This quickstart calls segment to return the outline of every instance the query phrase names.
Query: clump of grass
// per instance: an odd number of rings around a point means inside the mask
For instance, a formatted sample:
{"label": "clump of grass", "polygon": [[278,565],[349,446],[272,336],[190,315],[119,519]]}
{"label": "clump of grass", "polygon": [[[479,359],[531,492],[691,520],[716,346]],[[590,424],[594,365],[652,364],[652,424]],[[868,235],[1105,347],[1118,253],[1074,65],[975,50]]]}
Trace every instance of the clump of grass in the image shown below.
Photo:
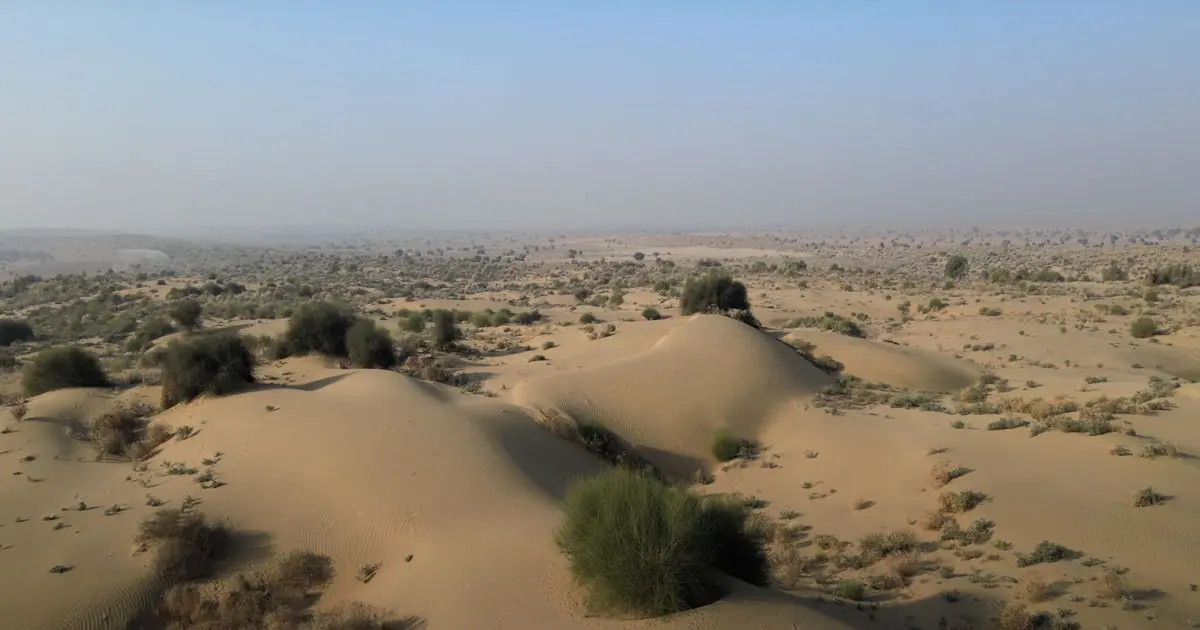
{"label": "clump of grass", "polygon": [[1134,507],[1143,507],[1161,504],[1167,500],[1166,496],[1159,493],[1151,487],[1146,487],[1139,490],[1134,496]]}
{"label": "clump of grass", "polygon": [[767,567],[761,535],[752,528],[747,509],[733,500],[702,501],[682,488],[666,485],[650,476],[618,467],[592,478],[574,483],[567,493],[565,521],[556,534],[557,543],[569,561],[572,574],[585,588],[592,608],[626,614],[657,616],[685,610],[711,601],[720,590],[710,577],[711,570],[724,571],[757,585],[766,583]]}
{"label": "clump of grass", "polygon": [[208,577],[214,563],[222,557],[228,548],[229,533],[223,524],[208,520],[204,514],[192,510],[174,509],[162,509],[142,521],[135,539],[138,543],[154,546],[155,550],[155,568],[163,579],[172,584]]}
{"label": "clump of grass", "polygon": [[1037,564],[1050,563],[1073,559],[1079,556],[1079,553],[1059,544],[1048,541],[1041,541],[1030,554],[1022,554],[1018,555],[1017,564],[1020,567],[1032,566]]}
{"label": "clump of grass", "polygon": [[941,510],[948,513],[961,513],[968,512],[987,500],[987,495],[970,490],[962,490],[957,492],[946,492],[939,495],[938,499]]}
{"label": "clump of grass", "polygon": [[916,551],[919,543],[916,534],[908,530],[898,530],[886,534],[882,533],[875,533],[869,534],[860,539],[858,545],[861,560],[864,566],[870,565],[882,558],[909,553]]}
{"label": "clump of grass", "polygon": [[1173,443],[1167,443],[1157,442],[1145,445],[1139,453],[1139,456],[1144,458],[1155,459],[1159,457],[1165,457],[1176,458],[1180,456],[1178,449]]}
{"label": "clump of grass", "polygon": [[572,485],[566,499],[566,519],[557,534],[558,545],[570,561],[572,574],[587,588],[589,604],[601,610],[652,616],[685,610],[713,599],[717,588],[707,575],[709,570],[735,568],[754,583],[766,582],[766,564],[760,539],[750,532],[745,508],[730,500],[703,502],[682,488],[665,485],[650,476],[615,467],[607,472]]}
{"label": "clump of grass", "polygon": [[1027,420],[1014,416],[1009,416],[990,422],[987,426],[987,430],[991,431],[1012,429],[1024,427],[1030,424]]}
{"label": "clump of grass", "polygon": [[740,456],[743,452],[752,448],[752,442],[735,436],[726,428],[722,427],[715,431],[712,440],[711,447],[711,451],[717,460],[723,462],[732,460]]}

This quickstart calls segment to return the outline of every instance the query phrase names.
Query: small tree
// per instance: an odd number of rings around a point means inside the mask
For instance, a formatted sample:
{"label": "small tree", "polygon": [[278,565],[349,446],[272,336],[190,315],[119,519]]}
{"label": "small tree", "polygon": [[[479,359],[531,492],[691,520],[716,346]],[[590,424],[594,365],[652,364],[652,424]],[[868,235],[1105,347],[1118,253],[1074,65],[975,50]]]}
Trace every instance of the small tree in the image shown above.
{"label": "small tree", "polygon": [[369,368],[388,369],[396,365],[396,357],[391,336],[369,319],[361,318],[348,330],[346,343],[349,357],[352,365],[359,368]]}
{"label": "small tree", "polygon": [[957,280],[965,277],[969,272],[969,263],[966,257],[960,254],[955,254],[948,259],[945,268],[944,272],[947,277]]}
{"label": "small tree", "polygon": [[434,311],[433,324],[433,342],[435,346],[440,349],[445,350],[453,347],[456,341],[461,340],[461,332],[457,325],[453,312],[443,310]]}
{"label": "small tree", "polygon": [[110,384],[96,356],[78,346],[64,346],[45,350],[40,353],[25,367],[22,382],[26,395],[31,396],[54,390],[75,387],[105,387]]}
{"label": "small tree", "polygon": [[170,307],[168,311],[169,316],[174,320],[179,327],[189,331],[196,330],[200,325],[200,319],[203,312],[203,308],[197,300],[191,299],[185,299],[174,303]]}
{"label": "small tree", "polygon": [[192,400],[203,394],[218,395],[228,394],[245,385],[254,382],[252,355],[241,338],[232,332],[198,337],[176,341],[167,346],[161,358],[162,376],[162,407],[166,408]]}
{"label": "small tree", "polygon": [[642,315],[644,319],[652,321],[661,319],[661,314],[655,309],[651,307],[647,307],[642,311]]}
{"label": "small tree", "polygon": [[9,346],[16,342],[29,341],[34,339],[34,332],[26,321],[5,318],[0,320],[0,346]]}
{"label": "small tree", "polygon": [[689,278],[685,284],[680,300],[681,310],[684,315],[707,312],[727,312],[733,310],[743,310],[748,311],[750,307],[745,286],[726,275],[713,273],[702,278]]}

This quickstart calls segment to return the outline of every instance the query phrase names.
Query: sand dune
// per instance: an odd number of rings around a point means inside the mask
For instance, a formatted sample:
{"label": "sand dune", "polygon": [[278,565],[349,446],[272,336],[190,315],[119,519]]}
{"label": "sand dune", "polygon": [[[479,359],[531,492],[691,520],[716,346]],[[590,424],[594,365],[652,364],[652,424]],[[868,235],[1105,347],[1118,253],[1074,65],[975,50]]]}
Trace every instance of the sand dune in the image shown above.
{"label": "sand dune", "polygon": [[951,392],[972,385],[983,371],[974,363],[925,350],[845,336],[840,334],[808,330],[795,330],[785,335],[784,340],[801,340],[815,345],[814,354],[831,356],[845,365],[845,372],[873,382],[881,382],[897,387],[939,392]]}
{"label": "sand dune", "polygon": [[713,462],[709,447],[713,432],[726,425],[744,437],[754,437],[764,422],[779,408],[817,391],[832,380],[783,343],[729,318],[700,314],[677,324],[649,350],[595,367],[534,379],[516,388],[513,399],[530,408],[559,410],[579,422],[598,422],[626,439],[644,456],[668,472],[686,476]]}
{"label": "sand dune", "polygon": [[[293,383],[261,386],[239,395],[172,408],[159,421],[195,429],[193,437],[166,443],[145,473],[134,473],[128,464],[40,458],[24,466],[26,475],[44,477],[38,484],[9,480],[3,491],[6,572],[19,571],[26,577],[9,581],[0,603],[0,616],[22,628],[114,628],[151,602],[160,588],[148,576],[148,556],[130,554],[134,524],[153,509],[145,505],[147,492],[175,506],[188,494],[201,498],[204,512],[227,521],[237,533],[236,553],[223,570],[243,570],[275,552],[303,549],[331,555],[340,577],[325,595],[323,606],[351,599],[438,621],[435,627],[562,628],[612,625],[586,617],[563,561],[551,540],[562,515],[557,505],[571,479],[601,471],[604,465],[577,446],[551,435],[517,408],[388,372],[325,370],[314,361],[303,359],[282,365]],[[671,619],[664,627],[715,628],[756,619],[779,629],[817,621],[830,628],[840,627],[802,604],[746,586],[721,603]],[[116,402],[101,392],[61,391],[33,400],[32,409],[81,418]],[[217,460],[210,468],[226,486],[202,491],[190,477],[164,474],[163,462],[178,462],[202,470],[202,459]],[[33,421],[21,425],[21,451],[44,452],[63,446]],[[360,565],[379,562],[378,576],[367,585],[351,579]],[[40,516],[59,513],[69,526],[58,531]],[[102,508],[116,503],[127,511],[106,518]],[[47,572],[55,563],[74,567],[60,576]],[[63,512],[83,501],[100,509]],[[665,354],[691,336],[662,344]],[[712,331],[702,319],[694,334]],[[661,620],[629,624],[662,626]]]}

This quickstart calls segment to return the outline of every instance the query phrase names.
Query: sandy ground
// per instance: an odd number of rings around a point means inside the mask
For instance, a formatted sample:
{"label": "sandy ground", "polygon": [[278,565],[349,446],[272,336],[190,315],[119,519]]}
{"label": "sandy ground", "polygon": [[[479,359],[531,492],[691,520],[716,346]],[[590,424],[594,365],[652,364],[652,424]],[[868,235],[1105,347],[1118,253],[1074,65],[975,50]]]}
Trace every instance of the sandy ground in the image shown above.
{"label": "sandy ground", "polygon": [[[721,316],[680,317],[672,302],[648,291],[630,291],[619,310],[579,306],[567,295],[538,301],[548,319],[538,324],[480,331],[473,341],[508,338],[530,349],[484,355],[465,363],[492,398],[386,371],[340,370],[314,358],[294,358],[262,366],[263,382],[246,392],[176,407],[160,414],[159,422],[196,429],[192,438],[170,441],[142,470],[127,463],[97,462],[89,446],[70,436],[102,411],[136,399],[156,400],[156,389],[55,391],[32,399],[23,423],[0,414],[0,469],[0,618],[6,628],[122,628],[158,596],[146,553],[137,553],[130,539],[151,495],[174,507],[190,496],[237,531],[236,554],[221,568],[225,574],[255,566],[283,550],[310,550],[333,557],[338,574],[319,606],[357,600],[427,620],[427,628],[984,628],[996,602],[1023,600],[1021,585],[1035,572],[1053,586],[1048,600],[1029,604],[1031,610],[1065,610],[1085,628],[1188,628],[1200,615],[1200,399],[1200,389],[1188,383],[1175,392],[1170,410],[1119,418],[1120,432],[1097,436],[1050,431],[1032,438],[1027,429],[985,430],[999,415],[962,415],[876,405],[829,414],[813,398],[836,379],[814,367],[781,340],[808,342],[863,379],[915,390],[956,393],[987,372],[1009,380],[1014,389],[1003,396],[1088,399],[1131,395],[1152,377],[1200,379],[1200,329],[1187,326],[1153,342],[1128,337],[1129,316],[1090,320],[1091,306],[1068,296],[1006,297],[945,290],[950,307],[887,327],[902,295],[764,280],[750,285],[756,313],[770,325],[826,311],[866,313],[870,340],[805,329],[757,331]],[[827,534],[848,542],[874,532],[912,530],[930,545],[923,560],[951,570],[924,572],[861,605],[835,601],[814,576],[785,591],[738,584],[718,603],[662,620],[620,621],[589,617],[552,539],[566,485],[605,466],[579,447],[554,436],[535,421],[548,408],[611,428],[657,466],[683,480],[711,478],[698,492],[735,492],[757,498],[763,515],[809,526],[808,539]],[[989,499],[958,519],[964,527],[976,519],[995,521],[994,536],[975,558],[936,545],[938,534],[920,527],[942,491],[982,491]],[[710,438],[719,426],[762,444],[757,459],[721,464],[710,455]],[[467,301],[397,300],[381,307],[385,326],[397,308],[504,308],[520,295],[496,293]],[[1105,569],[1120,566],[1132,590],[1132,601],[1090,605]],[[1084,554],[1076,559],[1020,569],[1015,558],[1050,540]],[[226,485],[203,491],[191,476],[166,473],[170,461],[212,471]],[[576,320],[587,311],[615,327],[610,336],[593,340]],[[930,470],[944,462],[970,471],[943,489],[934,485]],[[1136,453],[1151,442],[1171,442],[1184,457],[1145,459]],[[1162,505],[1133,508],[1133,492],[1149,485],[1169,497]],[[240,327],[242,334],[279,334],[283,320],[263,320]],[[365,584],[352,578],[359,566],[379,562],[377,578]],[[639,312],[652,304],[668,318],[641,322]],[[979,314],[981,305],[1003,309],[997,318]],[[875,567],[845,573],[842,578],[870,576]],[[1110,455],[1117,445],[1131,449],[1133,457]],[[701,255],[682,245],[661,250]]]}

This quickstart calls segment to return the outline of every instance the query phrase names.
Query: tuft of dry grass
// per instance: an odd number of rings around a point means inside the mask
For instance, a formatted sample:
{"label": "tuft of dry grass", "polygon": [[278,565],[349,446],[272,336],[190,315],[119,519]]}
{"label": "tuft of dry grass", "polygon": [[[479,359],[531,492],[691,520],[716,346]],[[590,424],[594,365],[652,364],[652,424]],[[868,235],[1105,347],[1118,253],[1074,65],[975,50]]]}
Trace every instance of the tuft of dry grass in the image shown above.
{"label": "tuft of dry grass", "polygon": [[1129,588],[1127,583],[1119,571],[1110,568],[1099,581],[1096,594],[1098,598],[1115,601],[1118,601],[1126,598],[1129,592]]}
{"label": "tuft of dry grass", "polygon": [[1051,585],[1045,581],[1040,572],[1034,571],[1030,571],[1026,576],[1021,585],[1021,591],[1025,599],[1032,603],[1039,603],[1045,601],[1051,597]]}
{"label": "tuft of dry grass", "polygon": [[1033,630],[1035,627],[1034,617],[1029,613],[1025,605],[1008,602],[999,605],[993,618],[995,625],[998,630]]}
{"label": "tuft of dry grass", "polygon": [[954,480],[970,473],[970,469],[952,464],[949,460],[944,460],[934,465],[931,470],[931,474],[936,488],[940,488],[946,486]]}

